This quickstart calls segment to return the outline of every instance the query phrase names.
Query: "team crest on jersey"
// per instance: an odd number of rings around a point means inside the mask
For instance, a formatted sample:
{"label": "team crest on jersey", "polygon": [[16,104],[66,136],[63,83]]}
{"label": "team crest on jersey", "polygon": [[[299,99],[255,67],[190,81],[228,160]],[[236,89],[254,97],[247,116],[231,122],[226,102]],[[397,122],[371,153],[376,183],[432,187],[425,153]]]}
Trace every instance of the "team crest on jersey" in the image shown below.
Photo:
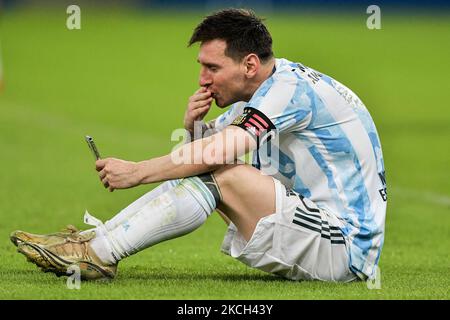
{"label": "team crest on jersey", "polygon": [[244,113],[236,118],[232,123],[234,125],[238,126],[244,122],[246,118],[248,113],[246,112],[244,112]]}

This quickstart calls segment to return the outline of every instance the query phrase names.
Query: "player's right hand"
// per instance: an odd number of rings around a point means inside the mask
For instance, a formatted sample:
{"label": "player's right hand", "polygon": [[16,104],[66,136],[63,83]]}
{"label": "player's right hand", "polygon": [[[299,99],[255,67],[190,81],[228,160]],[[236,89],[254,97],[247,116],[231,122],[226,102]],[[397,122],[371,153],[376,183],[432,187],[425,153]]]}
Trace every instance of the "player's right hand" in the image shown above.
{"label": "player's right hand", "polygon": [[194,129],[194,121],[201,121],[205,116],[210,109],[213,98],[210,91],[208,91],[206,87],[201,87],[189,98],[189,102],[185,113],[184,120],[184,125],[185,129],[193,133]]}

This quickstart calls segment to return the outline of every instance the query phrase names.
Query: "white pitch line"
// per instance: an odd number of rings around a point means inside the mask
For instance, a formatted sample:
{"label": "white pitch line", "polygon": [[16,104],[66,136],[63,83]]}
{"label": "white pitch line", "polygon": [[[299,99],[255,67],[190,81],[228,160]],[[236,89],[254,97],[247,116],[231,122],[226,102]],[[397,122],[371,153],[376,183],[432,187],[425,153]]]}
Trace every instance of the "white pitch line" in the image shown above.
{"label": "white pitch line", "polygon": [[[428,191],[421,191],[407,188],[399,187],[392,187],[391,190],[397,195],[404,196],[410,198],[414,198],[419,199],[426,202],[445,207],[450,208],[450,196],[445,195],[432,192]],[[388,191],[389,193],[389,186]]]}

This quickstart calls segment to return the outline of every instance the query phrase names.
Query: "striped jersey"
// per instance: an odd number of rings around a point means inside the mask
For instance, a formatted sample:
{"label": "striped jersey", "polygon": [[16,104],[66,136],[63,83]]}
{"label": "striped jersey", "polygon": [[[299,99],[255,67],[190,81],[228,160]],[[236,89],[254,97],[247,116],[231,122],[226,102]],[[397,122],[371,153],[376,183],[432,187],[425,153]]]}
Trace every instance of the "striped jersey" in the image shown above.
{"label": "striped jersey", "polygon": [[[282,59],[276,59],[274,73],[260,85],[249,102],[238,102],[215,120],[215,128],[220,130],[233,123],[238,116],[250,113],[255,115],[252,120],[260,126],[273,128],[276,136],[269,141],[261,139],[259,149],[253,153],[253,166],[281,181],[286,186],[313,201],[319,207],[332,213],[342,222],[341,229],[349,243],[350,269],[362,278],[374,277],[384,239],[384,231],[386,207],[387,202],[385,172],[380,140],[372,118],[362,101],[347,87],[328,76],[301,64]],[[270,150],[261,146],[271,143]]]}

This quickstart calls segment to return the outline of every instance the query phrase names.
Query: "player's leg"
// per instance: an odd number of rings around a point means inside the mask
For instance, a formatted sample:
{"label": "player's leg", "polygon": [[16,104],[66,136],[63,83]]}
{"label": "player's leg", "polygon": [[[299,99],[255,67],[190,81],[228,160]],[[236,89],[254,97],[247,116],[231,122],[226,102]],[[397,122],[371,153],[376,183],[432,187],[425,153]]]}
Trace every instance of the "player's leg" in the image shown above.
{"label": "player's leg", "polygon": [[[224,199],[218,207],[234,222],[229,226],[222,245],[222,251],[249,266],[293,280],[353,281],[358,277],[349,268],[349,256],[346,237],[342,231],[343,223],[333,214],[320,208],[312,201],[287,188],[279,181],[270,177],[262,175],[245,166],[238,166],[231,170],[226,170],[215,174]],[[243,185],[241,178],[246,178]]]}
{"label": "player's leg", "polygon": [[126,257],[163,241],[175,238],[191,232],[200,227],[214,210],[219,200],[219,191],[215,192],[208,183],[213,180],[210,173],[199,176],[180,180],[177,184],[149,201],[145,202],[139,209],[128,215],[123,219],[111,219],[117,222],[114,227],[104,225],[94,219],[87,221],[97,225],[95,231],[97,235],[91,242],[91,246],[99,257],[106,263],[114,264]]}
{"label": "player's leg", "polygon": [[160,242],[181,236],[198,228],[214,210],[220,198],[218,191],[211,174],[197,176],[181,180],[177,185],[141,206],[139,210],[130,215],[124,220],[120,219],[120,224],[110,230],[99,220],[86,213],[85,221],[97,226],[96,228],[87,232],[79,232],[72,234],[64,241],[59,241],[55,244],[43,245],[31,241],[20,244],[17,249],[31,261],[43,269],[58,274],[65,274],[68,268],[74,265],[79,267],[82,279],[92,279],[108,277],[114,277],[118,261],[128,256]]}
{"label": "player's leg", "polygon": [[[341,230],[341,222],[330,213],[320,209],[313,202],[286,188],[278,181],[247,165],[227,165],[211,174],[206,174],[201,177],[183,179],[179,185],[155,199],[154,207],[143,210],[138,214],[132,216],[128,223],[133,232],[129,233],[122,225],[109,232],[110,238],[104,238],[105,242],[111,239],[122,249],[121,258],[163,241],[177,237],[192,231],[199,227],[216,207],[231,220],[223,248],[225,252],[250,266],[294,280],[307,279],[317,279],[331,281],[351,281],[357,277],[349,270],[349,259],[344,236]],[[173,197],[170,205],[165,201],[165,197]]]}
{"label": "player's leg", "polygon": [[222,211],[218,208],[216,208],[216,211],[219,215],[224,221],[227,225],[229,225],[231,221],[223,211]]}
{"label": "player's leg", "polygon": [[247,241],[250,239],[257,224],[260,219],[271,214],[275,213],[276,206],[274,181],[272,177],[263,174],[255,168],[248,165],[237,164],[235,165],[227,165],[214,172],[214,176],[219,186],[223,198],[217,208],[230,219]]}
{"label": "player's leg", "polygon": [[148,192],[136,200],[121,211],[111,219],[105,222],[105,225],[108,230],[112,230],[140,210],[147,204],[154,199],[155,199],[164,193],[178,185],[181,180],[177,178],[176,180],[172,180],[161,183],[159,186]]}
{"label": "player's leg", "polygon": [[[216,172],[217,180],[210,174],[184,179],[176,186],[152,200],[111,230],[108,229],[98,220],[94,238],[81,239],[82,243],[78,244],[79,250],[90,248],[98,259],[92,260],[92,253],[88,258],[95,262],[102,267],[114,266],[121,259],[163,241],[184,235],[198,228],[214,210],[220,201],[220,191],[222,186],[224,194],[221,207],[237,227],[242,229],[242,233],[249,238],[259,218],[274,212],[274,191],[272,178],[262,175],[255,169],[248,166],[228,166]],[[68,263],[78,263],[77,252],[67,255],[68,250],[62,248],[68,244],[60,244],[52,247],[38,248],[40,252],[27,254],[32,260],[37,261],[43,256],[59,257],[61,261],[68,261],[63,265],[43,266],[48,270],[54,272],[53,268],[64,271],[68,267]],[[61,257],[60,251],[66,256]],[[73,248],[73,241],[69,248]],[[259,197],[254,195],[259,193]],[[242,182],[247,179],[246,183]]]}
{"label": "player's leg", "polygon": [[[178,179],[164,182],[157,187],[143,195],[121,211],[111,219],[105,222],[105,226],[110,231],[122,223],[131,216],[140,210],[151,201],[177,185],[181,181]],[[19,243],[26,242],[32,242],[37,244],[46,245],[59,242],[64,242],[64,238],[73,234],[78,231],[74,226],[70,225],[66,228],[59,232],[44,235],[34,234],[19,230],[13,232],[10,236],[11,241],[17,246]],[[92,229],[84,231],[84,234],[92,230]]]}
{"label": "player's leg", "polygon": [[247,165],[228,165],[215,172],[181,180],[179,184],[148,203],[138,211],[124,220],[113,229],[106,229],[99,226],[96,230],[97,236],[92,242],[92,246],[101,259],[108,263],[115,263],[123,258],[163,241],[181,236],[194,230],[203,224],[208,216],[218,207],[233,223],[244,236],[248,240],[260,218],[275,212],[275,193],[273,179],[261,174],[259,170]]}
{"label": "player's leg", "polygon": [[109,240],[117,258],[123,258],[152,245],[190,232],[202,224],[215,208],[219,207],[240,231],[246,239],[250,238],[256,225],[260,218],[275,212],[275,192],[273,179],[260,173],[260,171],[248,165],[227,165],[211,174],[207,174],[182,180],[179,184],[148,203],[141,210],[130,216],[114,229],[108,231],[108,236],[101,240]]}

